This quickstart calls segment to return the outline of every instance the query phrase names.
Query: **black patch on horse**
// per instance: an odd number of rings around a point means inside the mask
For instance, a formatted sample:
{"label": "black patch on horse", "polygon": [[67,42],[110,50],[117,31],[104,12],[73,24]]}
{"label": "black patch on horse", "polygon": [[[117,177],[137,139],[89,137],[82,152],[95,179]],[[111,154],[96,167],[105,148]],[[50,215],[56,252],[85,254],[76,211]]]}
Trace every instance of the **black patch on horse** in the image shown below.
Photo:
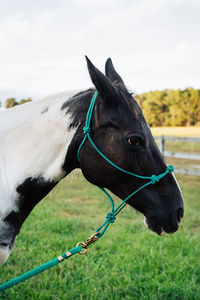
{"label": "black patch on horse", "polygon": [[19,207],[20,215],[18,216],[19,220],[22,224],[31,211],[37,203],[45,197],[52,189],[56,184],[55,182],[45,180],[41,175],[40,177],[36,178],[34,178],[30,177],[24,180],[24,182],[17,187],[16,190],[19,194]]}
{"label": "black patch on horse", "polygon": [[66,101],[64,103],[61,108],[61,110],[66,110],[66,113],[70,113],[72,115],[71,122],[69,126],[71,128],[77,127],[79,125],[85,123],[85,120],[90,101],[94,92],[94,89],[91,88],[87,90],[80,92],[76,94],[72,97]]}

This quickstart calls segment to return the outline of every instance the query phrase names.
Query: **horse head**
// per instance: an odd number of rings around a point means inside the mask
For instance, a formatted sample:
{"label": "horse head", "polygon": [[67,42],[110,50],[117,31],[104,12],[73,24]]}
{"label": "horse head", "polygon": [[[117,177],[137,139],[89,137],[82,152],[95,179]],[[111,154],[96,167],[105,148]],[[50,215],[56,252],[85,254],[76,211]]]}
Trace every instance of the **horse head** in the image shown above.
{"label": "horse head", "polygon": [[[159,150],[152,135],[149,127],[138,104],[131,93],[127,89],[121,77],[114,68],[111,59],[107,59],[105,71],[106,75],[102,74],[87,58],[88,69],[93,83],[98,91],[98,95],[92,120],[91,136],[94,142],[104,155],[121,168],[130,172],[143,176],[150,176],[162,173],[166,170],[166,163]],[[128,203],[137,210],[144,214],[147,227],[158,234],[163,236],[164,232],[171,233],[176,231],[183,216],[183,199],[177,182],[173,174],[169,174],[154,185],[150,185],[129,199]],[[96,151],[87,140],[80,151],[80,166],[84,175],[91,183],[107,188],[120,198],[124,199],[130,195],[133,191],[145,184],[145,180],[131,176],[122,172],[111,165]]]}

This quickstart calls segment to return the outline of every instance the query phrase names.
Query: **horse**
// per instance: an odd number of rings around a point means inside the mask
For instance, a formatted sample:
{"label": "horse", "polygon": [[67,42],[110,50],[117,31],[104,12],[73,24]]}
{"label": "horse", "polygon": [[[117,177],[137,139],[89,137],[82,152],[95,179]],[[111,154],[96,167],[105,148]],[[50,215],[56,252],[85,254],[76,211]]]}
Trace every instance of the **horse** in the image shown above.
{"label": "horse", "polygon": [[[123,200],[135,189],[137,189],[146,181],[122,172],[111,165],[101,157],[87,140],[82,147],[78,159],[77,152],[84,137],[83,130],[88,109],[94,93],[98,92],[93,114],[91,120],[91,135],[94,142],[105,155],[121,168],[140,175],[149,176],[160,173],[166,170],[166,163],[157,146],[141,110],[133,95],[125,85],[121,77],[114,68],[112,61],[109,57],[105,65],[105,75],[93,65],[91,61],[86,57],[89,74],[94,87],[69,96],[66,92],[47,97],[42,100],[28,103],[5,110],[0,113],[0,248],[0,264],[5,263],[13,249],[16,238],[19,233],[23,223],[37,203],[45,197],[55,186],[61,180],[73,170],[79,168],[87,180],[91,183],[107,189]],[[184,210],[183,198],[177,182],[173,174],[168,174],[160,182],[146,187],[128,200],[128,204],[144,215],[146,226],[151,230],[159,235],[166,233],[173,233],[178,230],[180,222],[183,218]]]}

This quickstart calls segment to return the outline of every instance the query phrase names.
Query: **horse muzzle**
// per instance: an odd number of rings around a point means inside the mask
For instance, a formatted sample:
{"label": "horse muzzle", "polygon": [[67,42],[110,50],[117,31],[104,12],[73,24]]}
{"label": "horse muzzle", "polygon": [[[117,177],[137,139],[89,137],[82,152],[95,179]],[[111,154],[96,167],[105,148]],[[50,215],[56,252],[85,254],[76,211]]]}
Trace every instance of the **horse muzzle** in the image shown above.
{"label": "horse muzzle", "polygon": [[172,217],[164,218],[159,216],[153,215],[146,215],[144,221],[146,227],[159,235],[163,236],[165,233],[165,232],[170,234],[175,232],[178,230],[180,223],[183,218],[184,211],[183,208],[179,208],[177,211],[176,215],[175,215]]}

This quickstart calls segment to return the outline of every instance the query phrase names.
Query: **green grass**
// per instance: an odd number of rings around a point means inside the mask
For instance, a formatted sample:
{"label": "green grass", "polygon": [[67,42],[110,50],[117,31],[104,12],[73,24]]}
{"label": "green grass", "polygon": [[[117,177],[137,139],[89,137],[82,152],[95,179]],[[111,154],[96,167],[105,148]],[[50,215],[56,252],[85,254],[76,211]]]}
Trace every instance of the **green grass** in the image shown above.
{"label": "green grass", "polygon": [[[155,137],[158,136],[164,135],[165,136],[186,137],[200,137],[200,127],[155,127],[151,128],[152,133]],[[165,146],[168,151],[181,152],[200,153],[200,143],[198,142],[193,142],[173,141],[166,141]]]}
{"label": "green grass", "polygon": [[166,145],[165,143],[166,148],[168,151],[177,152],[183,152],[196,153],[200,153],[200,142],[189,142],[171,141],[166,141]]}
{"label": "green grass", "polygon": [[[163,135],[167,136],[186,137],[200,137],[200,127],[152,127],[151,130],[154,136],[159,136]],[[200,154],[200,142],[193,142],[173,141],[166,141],[165,146],[166,151],[179,152],[195,153]],[[198,170],[200,169],[200,160],[180,159],[169,157],[167,157],[166,160],[168,164],[172,164],[175,168],[180,168]],[[157,139],[156,142],[158,143]]]}
{"label": "green grass", "polygon": [[[200,170],[200,161],[198,160],[194,160],[180,159],[168,157],[166,159],[168,165],[173,165],[175,169],[175,173],[176,172],[176,168],[181,168],[193,170]],[[200,177],[199,180],[200,182]]]}
{"label": "green grass", "polygon": [[[2,293],[2,299],[16,300],[31,299],[93,299],[117,299],[188,299],[200,299],[200,224],[199,220],[200,206],[200,186],[198,177],[178,176],[185,199],[185,216],[179,231],[172,235],[158,236],[146,229],[143,224],[143,216],[137,213],[131,207],[126,207],[119,216],[115,224],[111,224],[105,236],[90,247],[87,255],[81,256],[77,255],[60,264],[60,265]],[[73,181],[71,176],[60,183],[33,211],[26,221],[16,242],[15,248],[7,263],[0,268],[0,275],[2,283],[56,257],[68,249],[75,246],[78,241],[83,240],[90,236],[103,221],[110,208],[107,200],[97,188],[89,184],[78,171]]]}

